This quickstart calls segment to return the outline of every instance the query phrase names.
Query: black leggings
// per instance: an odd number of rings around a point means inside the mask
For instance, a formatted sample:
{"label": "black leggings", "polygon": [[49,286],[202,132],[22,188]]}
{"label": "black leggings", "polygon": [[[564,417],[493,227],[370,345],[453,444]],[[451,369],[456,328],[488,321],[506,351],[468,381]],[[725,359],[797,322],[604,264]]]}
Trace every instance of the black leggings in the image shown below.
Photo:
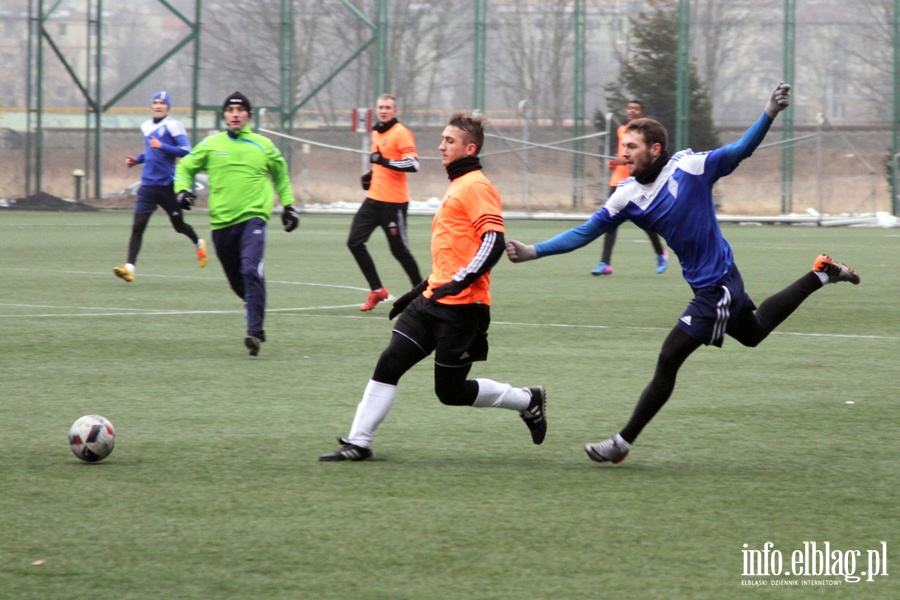
{"label": "black leggings", "polygon": [[[611,259],[612,253],[617,237],[617,229],[614,229],[604,234],[604,244],[601,261],[611,265]],[[653,231],[646,231],[653,248],[654,255],[658,256],[664,253],[664,248],[662,245],[659,235]]]}
{"label": "black leggings", "polygon": [[[674,390],[678,371],[687,358],[702,345],[676,326],[669,334],[664,342],[658,358],[654,376],[643,391],[628,423],[620,434],[627,442],[632,443],[668,400]],[[746,347],[756,347],[781,323],[801,305],[812,293],[821,288],[823,284],[815,272],[810,271],[782,290],[763,301],[755,312],[746,312],[737,323],[725,332]]]}
{"label": "black leggings", "polygon": [[366,247],[366,243],[374,230],[380,227],[385,233],[392,254],[399,262],[408,276],[413,287],[422,281],[418,267],[409,247],[406,219],[408,204],[381,202],[366,198],[353,220],[347,242],[348,247],[353,255],[372,290],[377,290],[383,287],[374,262]]}
{"label": "black leggings", "polygon": [[[129,241],[127,262],[131,264],[136,264],[138,255],[141,248],[143,235],[153,213],[135,213],[134,216],[131,236]],[[190,238],[192,242],[196,245],[199,239],[194,230],[189,224],[184,221],[182,212],[178,210],[177,214],[167,213],[173,228],[177,232]]]}
{"label": "black leggings", "polygon": [[[382,353],[375,368],[372,380],[391,385],[397,385],[401,377],[427,355],[418,345],[405,336],[394,332],[388,346]],[[435,393],[442,404],[455,406],[472,406],[478,395],[478,383],[467,379],[472,363],[463,366],[451,367],[434,364],[434,379]]]}

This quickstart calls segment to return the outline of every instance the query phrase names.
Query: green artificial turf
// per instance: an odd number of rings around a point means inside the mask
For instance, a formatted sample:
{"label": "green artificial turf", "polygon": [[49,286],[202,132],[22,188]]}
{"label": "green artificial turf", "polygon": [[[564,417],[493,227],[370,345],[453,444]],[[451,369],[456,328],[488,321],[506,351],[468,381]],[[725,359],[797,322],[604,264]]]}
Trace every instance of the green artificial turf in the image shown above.
{"label": "green artificial turf", "polygon": [[[372,462],[318,463],[349,428],[357,402],[390,335],[389,302],[360,314],[368,290],[345,244],[351,216],[303,216],[300,229],[288,235],[272,219],[265,263],[268,286],[267,341],[255,360],[243,348],[243,304],[229,289],[214,252],[206,269],[198,269],[190,244],[157,213],[145,237],[135,282],[126,284],[111,273],[124,259],[131,218],[129,213],[35,213],[2,211],[0,217],[0,417],[4,438],[0,488],[0,597],[14,599],[120,598],[387,599],[679,599],[773,597],[900,598],[898,493],[900,342],[900,229],[723,226],[756,304],[807,271],[818,253],[827,251],[860,272],[863,284],[825,286],[758,348],[749,350],[728,337],[723,349],[702,348],[686,361],[671,399],[619,466],[597,465],[581,450],[584,443],[603,439],[623,426],[653,370],[660,345],[692,295],[675,262],[660,276],[646,236],[630,224],[621,228],[610,277],[591,277],[602,244],[519,266],[502,261],[494,270],[490,358],[472,369],[472,376],[548,388],[549,431],[544,445],[536,448],[515,412],[445,407],[434,397],[430,358],[404,376],[392,411],[378,432]],[[886,576],[851,583],[839,576],[745,576],[742,550],[761,550],[768,541],[786,560],[807,541],[860,555],[855,573],[866,570],[867,551],[887,547]],[[117,448],[99,464],[83,464],[69,452],[65,434],[78,416],[102,413],[117,427]],[[369,244],[386,286],[396,297],[411,287],[378,232]],[[508,220],[506,237],[538,242],[576,223]],[[423,274],[429,272],[430,218],[411,217],[410,238]],[[207,215],[189,212],[188,220],[209,240]]]}

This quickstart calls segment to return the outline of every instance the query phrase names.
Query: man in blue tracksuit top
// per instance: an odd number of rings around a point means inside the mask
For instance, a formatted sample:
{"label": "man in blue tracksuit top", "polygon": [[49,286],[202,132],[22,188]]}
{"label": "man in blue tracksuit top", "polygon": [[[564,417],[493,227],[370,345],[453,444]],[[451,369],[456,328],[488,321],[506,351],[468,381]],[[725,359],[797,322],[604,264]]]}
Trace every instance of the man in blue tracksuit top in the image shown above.
{"label": "man in blue tracksuit top", "polygon": [[130,168],[138,164],[143,164],[141,183],[136,199],[133,222],[126,263],[114,268],[114,274],[127,282],[134,281],[136,260],[141,247],[143,235],[151,217],[158,205],[165,210],[175,231],[188,237],[194,245],[200,267],[205,267],[208,261],[205,241],[199,238],[192,227],[184,221],[182,209],[176,200],[173,187],[176,159],[190,153],[191,146],[184,127],[181,122],[168,115],[171,105],[170,95],[163,90],[153,95],[151,102],[152,118],[141,125],[146,150],[137,156],[126,156],[125,163]]}
{"label": "man in blue tracksuit top", "polygon": [[759,146],[776,116],[790,105],[790,86],[782,82],[774,91],[763,114],[737,142],[710,152],[698,153],[686,150],[669,157],[666,151],[667,133],[661,124],[651,119],[636,119],[626,126],[623,157],[631,175],[586,223],[535,245],[525,245],[515,240],[509,241],[506,248],[509,259],[515,263],[572,251],[583,246],[628,220],[648,231],[655,230],[679,258],[685,280],[691,285],[695,295],[663,343],[653,378],[644,390],[627,425],[612,437],[602,442],[586,444],[585,449],[590,458],[598,462],[619,463],[626,457],[635,439],[671,396],[679,369],[688,356],[702,345],[721,346],[726,333],[745,346],[756,347],[811,294],[827,283],[847,281],[855,285],[861,280],[853,270],[823,254],[815,260],[812,270],[781,291],[768,298],[757,307],[746,292],[730,246],[723,236],[715,212],[711,188],[719,178],[728,175]]}

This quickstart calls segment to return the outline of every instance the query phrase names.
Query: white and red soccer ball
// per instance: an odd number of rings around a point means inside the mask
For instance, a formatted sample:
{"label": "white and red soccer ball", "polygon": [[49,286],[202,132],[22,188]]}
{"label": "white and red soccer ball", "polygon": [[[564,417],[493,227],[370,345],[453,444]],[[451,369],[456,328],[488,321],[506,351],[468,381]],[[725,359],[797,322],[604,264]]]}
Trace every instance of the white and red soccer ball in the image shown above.
{"label": "white and red soccer ball", "polygon": [[111,422],[103,416],[95,415],[87,415],[78,419],[71,427],[68,437],[70,447],[75,456],[86,462],[99,462],[108,456],[114,449],[116,434]]}

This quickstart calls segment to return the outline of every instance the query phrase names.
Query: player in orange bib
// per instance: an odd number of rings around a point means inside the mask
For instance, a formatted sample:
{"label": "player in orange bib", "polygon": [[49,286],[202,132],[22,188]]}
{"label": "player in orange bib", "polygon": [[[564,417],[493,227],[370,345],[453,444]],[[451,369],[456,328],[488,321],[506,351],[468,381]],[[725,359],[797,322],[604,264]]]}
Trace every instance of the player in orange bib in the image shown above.
{"label": "player in orange bib", "polygon": [[400,315],[388,346],[382,353],[357,409],[349,435],[339,439],[341,447],[319,458],[323,461],[357,461],[372,458],[371,447],[377,428],[387,415],[395,398],[400,377],[433,352],[435,393],[445,405],[504,408],[518,412],[530,431],[533,444],[542,444],[546,433],[546,391],[540,386],[521,388],[487,379],[467,379],[473,362],[486,360],[488,352],[487,332],[490,322],[490,271],[504,253],[504,227],[500,195],[482,171],[478,155],[484,140],[482,119],[456,114],[444,130],[439,151],[451,182],[433,219],[431,244],[432,274],[394,303],[388,318]]}
{"label": "player in orange bib", "polygon": [[[639,100],[633,99],[628,102],[626,110],[626,118],[624,123],[618,127],[617,133],[618,142],[616,158],[608,160],[608,165],[611,171],[609,183],[609,197],[615,192],[619,184],[630,176],[626,162],[622,157],[624,151],[623,140],[628,122],[644,117],[644,110],[643,103]],[[611,263],[612,252],[617,238],[617,228],[605,233],[603,250],[600,263],[591,272],[594,276],[610,275],[614,272]],[[650,229],[647,233],[657,260],[656,273],[663,274],[667,268],[669,255],[662,245],[659,235]]]}
{"label": "player in orange bib", "polygon": [[347,242],[349,248],[365,277],[371,290],[365,303],[360,307],[360,311],[369,311],[389,297],[389,292],[382,284],[373,260],[365,244],[376,228],[380,227],[385,232],[392,254],[400,263],[413,285],[422,279],[415,259],[410,250],[407,232],[407,214],[409,199],[407,184],[407,173],[417,172],[419,168],[418,157],[413,134],[397,120],[396,98],[388,94],[383,94],[377,99],[376,110],[379,121],[371,133],[370,160],[373,169],[363,176],[361,182],[367,196],[353,220]]}

